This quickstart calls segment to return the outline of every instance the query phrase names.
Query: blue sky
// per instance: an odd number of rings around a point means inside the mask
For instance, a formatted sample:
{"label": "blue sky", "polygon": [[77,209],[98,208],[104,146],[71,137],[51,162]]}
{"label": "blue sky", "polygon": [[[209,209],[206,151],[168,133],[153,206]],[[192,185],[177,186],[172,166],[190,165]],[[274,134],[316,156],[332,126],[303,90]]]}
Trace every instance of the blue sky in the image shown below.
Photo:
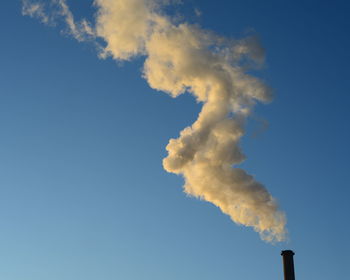
{"label": "blue sky", "polygon": [[[266,51],[266,66],[256,74],[274,89],[275,97],[271,104],[257,106],[247,125],[248,134],[240,142],[248,159],[241,165],[264,184],[278,201],[288,220],[289,242],[273,245],[263,242],[252,229],[236,225],[213,205],[187,196],[182,191],[183,178],[163,171],[162,164],[168,141],[196,119],[201,106],[188,94],[174,99],[163,93],[152,90],[141,76],[142,58],[118,64],[110,59],[100,60],[92,44],[80,43],[60,33],[60,28],[47,27],[32,19],[21,15],[21,1],[3,1],[1,10],[0,25],[3,36],[1,47],[0,120],[0,259],[2,264],[0,278],[9,280],[104,279],[241,279],[282,279],[281,250],[286,248],[295,250],[296,279],[344,279],[349,261],[350,237],[349,214],[349,117],[349,22],[347,18],[350,7],[345,1],[251,1],[227,1],[191,0],[176,8],[190,21],[228,37],[242,37],[254,29]],[[92,11],[84,1],[69,1],[74,14],[90,15]],[[194,15],[195,7],[202,12],[199,18]],[[270,124],[264,129],[265,120]]]}

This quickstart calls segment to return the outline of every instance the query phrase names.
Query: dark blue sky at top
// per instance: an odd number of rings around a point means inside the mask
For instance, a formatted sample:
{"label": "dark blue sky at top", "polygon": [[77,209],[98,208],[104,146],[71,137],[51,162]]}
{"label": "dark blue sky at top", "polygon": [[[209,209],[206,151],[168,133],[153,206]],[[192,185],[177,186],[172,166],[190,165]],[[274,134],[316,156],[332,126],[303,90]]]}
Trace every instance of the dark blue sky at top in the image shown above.
{"label": "dark blue sky at top", "polygon": [[[267,245],[250,229],[235,225],[213,205],[186,196],[181,190],[182,178],[165,172],[161,164],[167,142],[196,119],[200,107],[188,93],[175,99],[149,88],[141,76],[143,58],[117,64],[112,59],[99,60],[93,46],[79,43],[61,33],[59,28],[43,26],[37,21],[21,15],[21,2],[8,0],[1,3],[0,18],[1,38],[0,67],[0,242],[1,279],[13,280],[100,279],[177,279],[283,279],[279,251],[287,247],[296,251],[295,259],[297,279],[345,279],[347,274],[350,227],[348,223],[350,210],[349,201],[350,112],[349,48],[350,6],[346,1],[229,1],[189,0],[169,12],[184,14],[189,21],[229,37],[242,37],[248,34],[257,34],[266,50],[266,66],[256,73],[274,89],[275,97],[271,104],[259,104],[247,125],[247,134],[241,141],[247,160],[241,165],[266,186],[287,214],[290,243]],[[91,16],[88,1],[67,1],[78,16]],[[201,11],[201,17],[194,16],[195,7]]]}

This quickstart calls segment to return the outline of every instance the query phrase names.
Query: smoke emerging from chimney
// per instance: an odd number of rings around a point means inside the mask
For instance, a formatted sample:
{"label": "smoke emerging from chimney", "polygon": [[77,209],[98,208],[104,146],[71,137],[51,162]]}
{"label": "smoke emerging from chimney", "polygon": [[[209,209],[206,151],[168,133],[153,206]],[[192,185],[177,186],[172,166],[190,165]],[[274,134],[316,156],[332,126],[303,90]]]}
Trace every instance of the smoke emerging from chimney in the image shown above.
{"label": "smoke emerging from chimney", "polygon": [[279,210],[275,200],[269,193],[264,186],[243,170],[236,166],[246,158],[238,145],[244,133],[245,122],[257,101],[268,102],[271,98],[271,90],[258,79],[248,74],[246,70],[258,68],[264,61],[264,52],[256,38],[252,37],[236,40],[225,38],[203,29],[198,26],[184,22],[179,23],[163,12],[161,8],[175,1],[167,0],[95,0],[93,5],[97,10],[94,24],[86,20],[76,21],[65,0],[53,0],[49,2],[23,1],[22,13],[39,19],[44,23],[51,23],[61,19],[65,22],[68,33],[78,40],[95,42],[100,58],[111,57],[117,61],[130,60],[137,56],[145,57],[143,76],[152,88],[167,93],[174,98],[188,91],[203,105],[197,120],[190,126],[181,131],[178,139],[170,139],[167,149],[168,155],[163,161],[164,170],[181,175],[185,178],[184,190],[187,194],[210,202],[218,207],[236,223],[251,227],[258,232],[263,240],[271,242],[284,240],[286,233],[285,225],[286,221],[284,213]]}

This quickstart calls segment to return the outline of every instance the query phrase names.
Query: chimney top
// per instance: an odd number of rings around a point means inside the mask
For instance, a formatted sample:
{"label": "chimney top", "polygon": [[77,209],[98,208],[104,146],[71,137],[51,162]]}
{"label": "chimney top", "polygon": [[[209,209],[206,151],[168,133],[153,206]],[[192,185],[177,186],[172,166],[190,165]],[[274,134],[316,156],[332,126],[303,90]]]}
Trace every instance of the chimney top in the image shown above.
{"label": "chimney top", "polygon": [[281,253],[282,256],[289,255],[293,256],[295,253],[291,250],[283,250]]}

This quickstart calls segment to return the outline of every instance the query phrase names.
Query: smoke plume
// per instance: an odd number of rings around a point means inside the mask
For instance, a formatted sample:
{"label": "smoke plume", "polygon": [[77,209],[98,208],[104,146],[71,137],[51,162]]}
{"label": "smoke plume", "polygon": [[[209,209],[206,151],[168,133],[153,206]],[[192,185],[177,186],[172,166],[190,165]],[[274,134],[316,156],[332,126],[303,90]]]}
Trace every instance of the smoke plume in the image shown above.
{"label": "smoke plume", "polygon": [[190,126],[181,131],[178,139],[171,139],[166,148],[168,155],[163,161],[164,169],[169,172],[182,175],[185,181],[184,190],[187,194],[210,202],[218,207],[237,224],[249,226],[259,233],[262,239],[268,241],[284,241],[286,232],[285,227],[286,221],[284,213],[279,210],[275,200],[269,193],[264,186],[243,170],[236,166],[246,158],[238,145],[244,133],[245,122],[257,101],[266,102],[271,99],[271,90],[258,79],[248,74],[247,70],[258,67],[264,61],[264,52],[256,39],[252,37],[236,40],[225,38],[203,29],[198,26],[184,22],[177,22],[163,12],[162,7],[171,4],[172,0],[96,0],[92,3],[97,10],[93,24],[84,19],[76,22],[65,0],[54,0],[50,2],[42,2],[25,0],[23,4],[23,14],[39,18],[44,24],[61,18],[65,22],[68,33],[80,41],[91,41],[96,43],[100,58],[111,57],[116,60],[129,60],[137,56],[145,57],[143,76],[153,89],[165,92],[174,97],[187,92],[191,93],[203,106],[197,120]]}

